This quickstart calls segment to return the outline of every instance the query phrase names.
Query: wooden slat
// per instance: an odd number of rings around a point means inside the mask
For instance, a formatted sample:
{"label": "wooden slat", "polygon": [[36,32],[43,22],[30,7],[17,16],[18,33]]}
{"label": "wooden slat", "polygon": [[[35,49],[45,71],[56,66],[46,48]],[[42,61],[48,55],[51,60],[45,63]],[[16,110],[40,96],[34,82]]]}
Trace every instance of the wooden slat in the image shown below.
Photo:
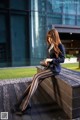
{"label": "wooden slat", "polygon": [[65,92],[66,90],[66,94],[71,97],[72,95],[72,87],[67,84],[67,83],[62,80],[58,78],[48,78],[44,80],[41,84],[44,82],[45,82],[48,86],[53,88],[53,90],[57,89],[57,92],[61,93],[60,92],[59,90],[60,90]]}
{"label": "wooden slat", "polygon": [[50,103],[50,107],[51,111],[50,109],[51,112],[48,113],[52,120],[53,119],[57,119],[55,120],[59,119],[63,120],[64,119],[69,119],[69,118],[64,112],[58,105],[54,100],[53,102],[53,100],[44,90],[40,85],[39,90],[41,94],[41,96],[44,96],[44,100],[48,102],[49,103],[48,106]]}
{"label": "wooden slat", "polygon": [[49,86],[52,90],[53,89],[54,94],[56,94],[66,102],[66,104],[67,104],[71,107],[75,108],[80,107],[80,101],[79,103],[80,99],[80,88],[77,88],[79,89],[75,92],[75,90],[73,89],[75,93],[75,97],[74,97],[72,93],[73,93],[72,89],[68,84],[64,84],[64,81],[56,79],[56,81],[53,79],[52,81],[51,78],[47,78],[49,79],[45,79],[42,83],[43,84],[44,83],[48,85],[48,88]]}
{"label": "wooden slat", "polygon": [[[69,74],[68,72],[68,74],[63,72],[59,74],[64,76],[64,81],[66,77],[68,80],[66,81],[70,80],[71,82],[71,84],[69,85],[73,86],[72,82],[76,83],[77,85],[77,82],[79,86],[80,84],[80,77],[79,77],[75,75]],[[76,86],[76,85],[75,84],[75,86]]]}
{"label": "wooden slat", "polygon": [[48,115],[47,110],[45,110],[44,105],[45,104],[43,100],[41,100],[45,98],[44,97],[43,95],[42,97],[38,91],[36,91],[34,97],[34,99],[36,95],[36,103],[38,107],[39,108],[37,108],[42,120],[51,120],[49,116]]}
{"label": "wooden slat", "polygon": [[75,118],[75,120],[80,120],[80,106],[79,108],[73,109],[72,114],[72,118]]}
{"label": "wooden slat", "polygon": [[77,87],[73,87],[72,90],[72,96],[75,97],[80,97],[80,87],[79,86]]}
{"label": "wooden slat", "polygon": [[[51,78],[51,77],[46,79],[41,83],[41,87],[55,100],[57,101],[57,102],[63,109],[68,115],[72,120],[73,116],[75,119],[75,117],[79,117],[80,111],[79,109],[80,105],[80,101],[79,103],[80,99],[80,74],[76,72],[67,70],[68,69],[62,69],[61,73],[54,78],[53,79],[52,81]],[[38,68],[37,71],[38,72],[42,71],[41,68]]]}
{"label": "wooden slat", "polygon": [[70,69],[62,68],[61,72],[70,73],[68,74],[77,75],[75,76],[80,77],[80,72],[71,70]]}
{"label": "wooden slat", "polygon": [[[57,83],[59,86],[59,88],[61,88],[65,91],[66,89],[67,94],[72,97],[79,97],[80,95],[80,86],[79,86],[75,84],[74,85],[74,86],[69,85],[68,83],[64,82],[65,81],[60,78],[57,78]],[[64,77],[65,79],[65,76]]]}
{"label": "wooden slat", "polygon": [[68,96],[67,92],[66,91],[66,87],[64,92],[61,88],[60,89],[57,85],[57,88],[55,84],[55,86],[47,84],[44,80],[41,85],[44,89],[44,86],[42,85],[46,85],[46,88],[50,88],[53,92],[53,94],[55,98],[56,102],[58,98],[58,101],[59,99],[62,105],[62,101],[61,100],[65,101],[65,102],[68,106],[72,107],[72,97]]}
{"label": "wooden slat", "polygon": [[[68,106],[65,102],[66,101],[63,101],[60,97],[59,99],[59,95],[58,97],[56,93],[56,95],[57,101],[56,101],[60,106],[66,113],[67,114],[71,117],[69,118],[72,118],[72,112],[71,107]],[[41,86],[51,97],[54,101],[55,99],[55,94],[54,96],[53,90],[48,87],[47,86],[47,85],[43,83]]]}

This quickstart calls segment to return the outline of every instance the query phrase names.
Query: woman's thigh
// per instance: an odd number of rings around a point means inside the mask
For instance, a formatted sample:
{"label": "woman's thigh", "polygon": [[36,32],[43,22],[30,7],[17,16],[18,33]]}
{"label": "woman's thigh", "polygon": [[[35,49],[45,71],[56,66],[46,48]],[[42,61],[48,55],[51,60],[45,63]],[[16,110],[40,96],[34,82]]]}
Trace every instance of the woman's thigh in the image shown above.
{"label": "woman's thigh", "polygon": [[44,70],[39,73],[36,74],[36,77],[39,79],[43,79],[49,77],[54,76],[54,73],[49,69],[45,70]]}

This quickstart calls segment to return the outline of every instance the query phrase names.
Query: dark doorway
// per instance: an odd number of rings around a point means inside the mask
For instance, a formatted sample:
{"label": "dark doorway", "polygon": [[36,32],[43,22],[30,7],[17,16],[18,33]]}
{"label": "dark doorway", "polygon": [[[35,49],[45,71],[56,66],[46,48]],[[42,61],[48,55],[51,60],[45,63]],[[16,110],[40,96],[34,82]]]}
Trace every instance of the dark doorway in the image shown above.
{"label": "dark doorway", "polygon": [[59,33],[60,37],[60,38],[66,49],[66,54],[69,54],[77,56],[80,52],[80,34],[78,33]]}

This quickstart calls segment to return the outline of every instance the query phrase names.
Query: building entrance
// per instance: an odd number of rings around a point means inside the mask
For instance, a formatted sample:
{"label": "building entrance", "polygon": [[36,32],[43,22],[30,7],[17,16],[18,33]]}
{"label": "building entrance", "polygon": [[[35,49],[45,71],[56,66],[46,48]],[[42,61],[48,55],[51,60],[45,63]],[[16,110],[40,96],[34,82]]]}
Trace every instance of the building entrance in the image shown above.
{"label": "building entrance", "polygon": [[64,25],[52,25],[52,27],[54,27],[58,30],[60,37],[60,38],[66,49],[66,54],[70,54],[71,55],[76,56],[80,55],[80,27],[76,26]]}
{"label": "building entrance", "polygon": [[60,37],[62,41],[62,42],[64,45],[66,49],[66,54],[70,54],[74,56],[76,56],[80,54],[80,34],[76,33],[60,33]]}

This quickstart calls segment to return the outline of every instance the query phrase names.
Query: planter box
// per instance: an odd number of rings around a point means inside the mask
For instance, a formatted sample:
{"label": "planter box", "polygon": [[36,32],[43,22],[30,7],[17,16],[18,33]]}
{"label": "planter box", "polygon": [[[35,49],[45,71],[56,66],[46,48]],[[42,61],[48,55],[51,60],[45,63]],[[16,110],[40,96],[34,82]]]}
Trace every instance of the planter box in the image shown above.
{"label": "planter box", "polygon": [[[68,120],[74,120],[72,119],[79,120],[80,120],[80,76],[79,72],[72,71],[67,69],[63,69],[62,67],[62,70],[60,74],[52,77],[47,78],[43,81],[42,82],[40,85],[51,98],[57,102],[59,106],[63,109],[69,118],[70,119],[65,119]],[[37,73],[41,72],[43,69],[40,67],[37,68]],[[76,119],[74,118],[78,118]]]}

